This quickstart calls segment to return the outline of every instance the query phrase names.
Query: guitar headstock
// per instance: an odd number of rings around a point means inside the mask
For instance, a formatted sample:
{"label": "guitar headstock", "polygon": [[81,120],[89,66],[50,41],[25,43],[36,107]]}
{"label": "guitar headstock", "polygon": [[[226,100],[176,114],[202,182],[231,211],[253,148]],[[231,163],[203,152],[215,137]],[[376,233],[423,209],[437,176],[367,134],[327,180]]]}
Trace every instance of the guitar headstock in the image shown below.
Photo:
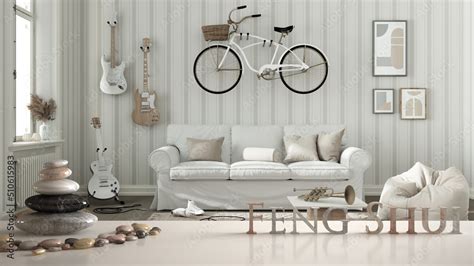
{"label": "guitar headstock", "polygon": [[145,54],[148,53],[149,53],[151,45],[152,45],[151,42],[150,38],[144,37],[146,38],[143,38],[142,46],[140,46],[140,48]]}
{"label": "guitar headstock", "polygon": [[97,129],[101,128],[101,122],[99,117],[93,117],[91,120],[91,124],[93,127],[93,128]]}
{"label": "guitar headstock", "polygon": [[115,12],[111,18],[110,20],[107,20],[107,24],[111,27],[113,28],[117,26],[118,21],[117,20],[117,13]]}

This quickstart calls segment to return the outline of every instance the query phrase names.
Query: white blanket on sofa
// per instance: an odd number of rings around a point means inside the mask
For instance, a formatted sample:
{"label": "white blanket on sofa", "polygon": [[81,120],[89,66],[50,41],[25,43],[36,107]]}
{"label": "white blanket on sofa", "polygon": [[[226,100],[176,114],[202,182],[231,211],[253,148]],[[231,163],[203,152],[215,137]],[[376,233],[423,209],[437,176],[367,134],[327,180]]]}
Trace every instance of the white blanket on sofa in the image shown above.
{"label": "white blanket on sofa", "polygon": [[[454,167],[451,167],[445,170],[439,171],[417,162],[412,168],[405,172],[389,179],[386,183],[383,189],[380,200],[385,205],[378,210],[378,216],[383,219],[389,219],[389,211],[388,207],[393,207],[402,208],[397,211],[397,219],[403,219],[407,218],[407,212],[406,208],[414,207],[419,208],[430,208],[430,219],[439,219],[439,207],[460,207],[460,219],[467,219],[469,204],[469,186],[467,181],[461,171]],[[417,210],[416,217],[418,220],[421,216],[421,211]],[[452,212],[448,208],[448,218],[452,217]]]}

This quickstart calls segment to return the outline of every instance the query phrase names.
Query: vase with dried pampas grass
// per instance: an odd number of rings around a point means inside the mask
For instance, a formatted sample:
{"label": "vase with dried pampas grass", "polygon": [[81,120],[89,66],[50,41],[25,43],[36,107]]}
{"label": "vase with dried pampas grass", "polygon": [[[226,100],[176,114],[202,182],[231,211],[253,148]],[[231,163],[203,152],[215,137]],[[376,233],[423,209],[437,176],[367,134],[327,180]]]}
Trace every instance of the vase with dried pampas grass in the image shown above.
{"label": "vase with dried pampas grass", "polygon": [[36,121],[40,121],[43,123],[39,127],[39,133],[41,137],[41,140],[49,140],[51,137],[50,126],[47,122],[55,119],[55,115],[57,107],[56,102],[52,98],[47,101],[38,96],[39,95],[31,94],[31,101],[29,106],[28,104],[28,109],[30,110],[33,117]]}

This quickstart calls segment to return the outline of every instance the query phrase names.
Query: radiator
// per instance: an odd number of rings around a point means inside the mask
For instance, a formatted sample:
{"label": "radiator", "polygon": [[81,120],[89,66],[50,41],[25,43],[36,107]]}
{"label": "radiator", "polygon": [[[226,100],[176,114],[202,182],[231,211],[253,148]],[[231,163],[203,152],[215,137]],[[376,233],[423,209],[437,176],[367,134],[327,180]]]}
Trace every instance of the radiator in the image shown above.
{"label": "radiator", "polygon": [[36,194],[33,189],[33,184],[39,180],[39,172],[43,167],[43,163],[56,159],[56,155],[53,151],[53,153],[46,153],[18,158],[16,167],[17,171],[16,184],[16,199],[17,207],[23,207],[25,206],[24,202],[26,198]]}

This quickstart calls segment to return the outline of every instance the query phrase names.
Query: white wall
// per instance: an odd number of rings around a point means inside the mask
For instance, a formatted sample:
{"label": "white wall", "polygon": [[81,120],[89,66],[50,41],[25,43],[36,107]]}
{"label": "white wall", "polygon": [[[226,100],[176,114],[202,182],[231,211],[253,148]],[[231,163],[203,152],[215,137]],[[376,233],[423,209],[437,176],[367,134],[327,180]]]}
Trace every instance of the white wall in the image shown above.
{"label": "white wall", "polygon": [[[146,190],[153,184],[153,174],[146,161],[147,156],[153,149],[165,144],[165,128],[168,123],[215,124],[261,124],[346,123],[350,143],[368,150],[374,157],[374,162],[366,177],[367,192],[378,192],[386,179],[409,168],[415,161],[422,161],[436,168],[444,168],[453,165],[462,169],[468,178],[474,177],[473,161],[474,125],[472,104],[474,100],[472,90],[472,27],[473,3],[466,1],[411,1],[405,0],[361,1],[260,0],[256,1],[184,0],[138,1],[120,0],[88,1],[84,2],[65,0],[61,9],[61,34],[63,43],[69,36],[79,36],[78,41],[65,46],[60,68],[60,84],[64,109],[62,120],[65,139],[65,154],[80,182],[85,184],[90,176],[89,163],[95,159],[95,135],[88,122],[93,115],[101,115],[106,144],[115,162],[115,174],[122,183],[135,191]],[[323,88],[310,95],[298,95],[290,92],[279,82],[259,81],[247,71],[238,87],[225,95],[211,95],[198,88],[192,76],[192,63],[197,53],[205,46],[200,29],[200,25],[225,23],[228,10],[240,4],[248,4],[249,8],[243,13],[262,13],[262,17],[245,23],[241,29],[277,40],[272,26],[297,25],[285,43],[290,44],[307,41],[316,44],[327,54],[331,64],[329,78]],[[408,19],[408,77],[375,77],[371,76],[372,22],[376,19]],[[372,88],[421,87],[428,89],[428,119],[423,121],[400,120],[400,112],[392,115],[372,115]],[[119,97],[100,94],[98,86],[101,73],[99,57],[109,50],[109,31],[105,23],[107,15],[117,9],[119,16],[119,54],[129,62],[125,75],[130,89]],[[133,124],[130,116],[133,108],[132,89],[142,85],[142,55],[138,47],[145,36],[151,37],[153,44],[150,61],[151,87],[158,92],[162,119],[159,125],[150,129]],[[263,63],[264,56],[252,55],[259,63]]]}

